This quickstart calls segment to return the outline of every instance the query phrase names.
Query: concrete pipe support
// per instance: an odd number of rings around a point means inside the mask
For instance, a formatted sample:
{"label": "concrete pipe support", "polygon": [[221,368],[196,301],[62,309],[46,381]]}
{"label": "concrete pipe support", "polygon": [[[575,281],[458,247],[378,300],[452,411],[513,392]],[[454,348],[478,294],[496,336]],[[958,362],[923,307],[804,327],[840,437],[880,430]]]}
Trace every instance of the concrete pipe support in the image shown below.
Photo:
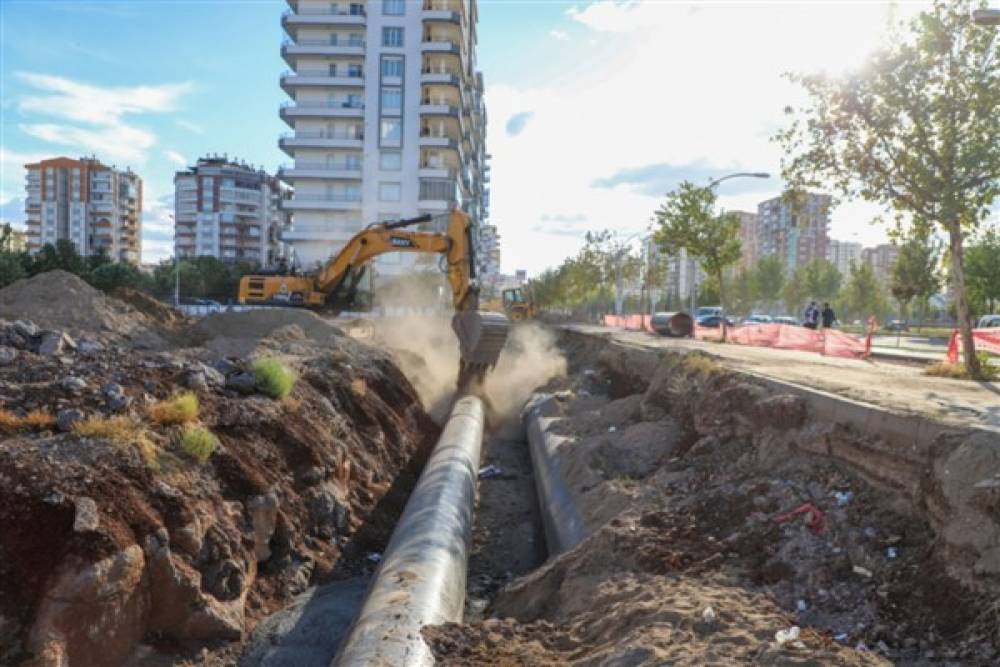
{"label": "concrete pipe support", "polygon": [[433,665],[433,657],[420,632],[424,625],[461,621],[465,601],[467,562],[473,517],[476,485],[484,427],[484,407],[478,398],[467,396],[458,400],[394,531],[358,617],[334,660],[333,665],[352,666],[367,665],[402,666]]}

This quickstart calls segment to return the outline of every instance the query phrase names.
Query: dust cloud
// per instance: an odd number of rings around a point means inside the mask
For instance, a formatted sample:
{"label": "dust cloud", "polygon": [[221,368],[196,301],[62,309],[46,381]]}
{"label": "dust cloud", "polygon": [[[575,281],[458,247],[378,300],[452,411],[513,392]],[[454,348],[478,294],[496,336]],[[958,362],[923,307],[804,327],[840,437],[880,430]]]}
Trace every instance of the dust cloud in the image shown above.
{"label": "dust cloud", "polygon": [[[374,322],[376,339],[393,352],[401,369],[415,387],[426,409],[440,422],[445,418],[454,393],[459,371],[459,344],[451,325],[450,291],[442,274],[412,274],[407,280],[381,286],[375,293],[375,303],[385,309],[387,314]],[[555,336],[540,325],[532,322],[513,325],[504,350],[496,367],[488,376],[484,392],[495,418],[502,420],[517,414],[534,389],[566,373],[566,360],[557,346]],[[405,309],[412,314],[396,314]]]}

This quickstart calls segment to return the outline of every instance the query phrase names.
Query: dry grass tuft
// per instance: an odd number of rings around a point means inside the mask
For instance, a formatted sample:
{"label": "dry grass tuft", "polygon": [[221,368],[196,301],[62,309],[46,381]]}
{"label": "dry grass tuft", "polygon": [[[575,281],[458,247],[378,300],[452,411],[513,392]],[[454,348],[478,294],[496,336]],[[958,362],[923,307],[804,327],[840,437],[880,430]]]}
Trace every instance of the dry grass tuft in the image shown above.
{"label": "dry grass tuft", "polygon": [[168,399],[158,402],[151,407],[149,413],[152,420],[158,424],[165,425],[183,424],[195,421],[198,417],[199,405],[197,396],[192,392],[186,392],[174,396]]}
{"label": "dry grass tuft", "polygon": [[159,449],[152,440],[147,429],[140,424],[125,416],[103,417],[93,416],[74,423],[72,429],[73,433],[81,437],[99,438],[124,446],[133,446],[137,448],[145,463],[151,467],[156,467]]}
{"label": "dry grass tuft", "polygon": [[0,409],[0,431],[8,433],[12,433],[24,430],[35,430],[39,431],[53,428],[56,423],[55,417],[43,410],[35,410],[30,412],[26,415],[22,416],[5,409]]}
{"label": "dry grass tuft", "polygon": [[721,366],[712,358],[703,354],[692,353],[684,356],[682,363],[685,369],[692,372],[696,372],[705,375],[710,375],[721,371]]}
{"label": "dry grass tuft", "polygon": [[996,381],[1000,380],[1000,369],[989,363],[989,355],[980,353],[979,358],[982,376],[974,379],[968,371],[964,363],[952,364],[945,361],[933,363],[927,366],[924,371],[925,375],[952,379]]}

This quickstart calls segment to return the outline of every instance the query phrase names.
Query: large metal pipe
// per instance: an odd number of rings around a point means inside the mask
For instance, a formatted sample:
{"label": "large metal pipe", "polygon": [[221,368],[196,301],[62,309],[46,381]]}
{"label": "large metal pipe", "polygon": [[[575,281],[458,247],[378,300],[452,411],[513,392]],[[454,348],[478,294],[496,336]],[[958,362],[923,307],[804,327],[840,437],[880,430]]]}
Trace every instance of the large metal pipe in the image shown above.
{"label": "large metal pipe", "polygon": [[333,665],[354,666],[367,665],[402,666],[433,665],[433,657],[420,632],[424,625],[461,621],[466,589],[467,557],[471,536],[476,484],[484,426],[484,407],[478,398],[467,396],[458,400],[394,531],[358,617],[334,658]]}
{"label": "large metal pipe", "polygon": [[558,419],[559,409],[553,397],[547,393],[534,394],[525,407],[522,416],[528,438],[539,504],[550,558],[571,549],[586,537],[583,521],[557,460],[557,449],[569,439],[549,432],[548,427]]}

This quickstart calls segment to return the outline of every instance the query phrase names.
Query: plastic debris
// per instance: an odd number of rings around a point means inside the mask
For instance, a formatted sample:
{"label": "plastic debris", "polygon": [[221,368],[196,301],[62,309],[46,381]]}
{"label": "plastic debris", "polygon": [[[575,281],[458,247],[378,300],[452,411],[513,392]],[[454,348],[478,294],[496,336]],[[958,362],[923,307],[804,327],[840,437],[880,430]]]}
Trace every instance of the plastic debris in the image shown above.
{"label": "plastic debris", "polygon": [[806,524],[815,534],[819,535],[823,533],[825,528],[825,517],[824,513],[811,503],[806,503],[788,512],[782,514],[774,518],[774,523],[782,523],[800,514],[805,514],[807,518]]}
{"label": "plastic debris", "polygon": [[805,600],[801,599],[797,601],[797,608],[799,612],[804,612],[808,609],[808,605]]}
{"label": "plastic debris", "polygon": [[503,471],[500,467],[490,464],[479,469],[478,474],[478,479],[489,479],[499,477],[503,475]]}
{"label": "plastic debris", "polygon": [[716,613],[712,607],[708,605],[702,613],[702,619],[707,623],[711,623],[715,621],[717,617]]}
{"label": "plastic debris", "polygon": [[373,552],[368,554],[366,558],[369,562],[376,563],[380,563],[382,559],[382,555],[379,553]]}
{"label": "plastic debris", "polygon": [[611,426],[608,428],[608,432],[614,432],[617,430],[615,426]]}
{"label": "plastic debris", "polygon": [[868,569],[858,565],[854,565],[852,569],[854,573],[858,574],[867,578],[871,578],[873,575],[872,571]]}
{"label": "plastic debris", "polygon": [[779,630],[775,635],[775,640],[779,646],[783,646],[791,642],[794,642],[798,640],[800,635],[800,628],[797,626],[792,626],[786,630]]}
{"label": "plastic debris", "polygon": [[886,556],[890,559],[894,559],[898,557],[898,549],[895,547],[888,547],[886,551]]}
{"label": "plastic debris", "polygon": [[848,633],[841,633],[834,635],[833,639],[838,642],[845,643],[848,641],[849,637]]}
{"label": "plastic debris", "polygon": [[869,651],[869,649],[865,643],[861,641],[860,641],[855,645],[855,650],[861,652],[865,652]]}
{"label": "plastic debris", "polygon": [[838,507],[843,507],[849,504],[853,498],[853,492],[849,491],[844,492],[838,491],[834,491],[832,495],[834,496],[836,502]]}

